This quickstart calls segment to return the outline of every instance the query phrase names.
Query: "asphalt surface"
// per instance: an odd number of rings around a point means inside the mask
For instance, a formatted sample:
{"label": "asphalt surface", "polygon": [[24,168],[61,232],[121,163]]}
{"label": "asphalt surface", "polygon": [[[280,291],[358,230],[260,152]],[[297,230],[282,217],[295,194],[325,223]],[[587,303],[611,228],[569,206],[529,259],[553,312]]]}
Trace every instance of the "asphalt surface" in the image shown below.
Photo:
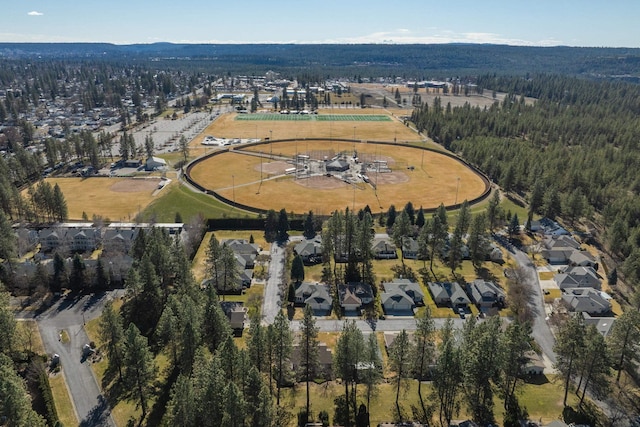
{"label": "asphalt surface", "polygon": [[275,243],[271,244],[270,256],[271,258],[269,263],[268,276],[265,286],[262,313],[262,321],[263,325],[268,325],[273,323],[277,314],[280,309],[281,296],[279,287],[282,282],[284,270],[285,258],[285,248]]}
{"label": "asphalt surface", "polygon": [[[65,378],[77,416],[81,426],[116,426],[111,416],[109,406],[98,384],[89,362],[83,358],[82,347],[90,341],[84,329],[84,323],[99,316],[108,298],[112,298],[114,294],[101,293],[76,298],[70,297],[61,297],[48,309],[41,314],[34,316],[24,312],[17,317],[30,317],[36,320],[41,334],[45,350],[50,355],[59,354],[62,371]],[[69,343],[64,343],[60,340],[63,329],[69,338]]]}

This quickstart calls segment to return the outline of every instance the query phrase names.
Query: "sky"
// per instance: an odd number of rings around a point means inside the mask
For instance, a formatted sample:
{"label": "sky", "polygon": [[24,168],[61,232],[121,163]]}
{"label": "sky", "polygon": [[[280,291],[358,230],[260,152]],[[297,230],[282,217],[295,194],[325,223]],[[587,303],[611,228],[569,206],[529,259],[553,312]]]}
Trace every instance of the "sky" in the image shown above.
{"label": "sky", "polygon": [[536,46],[640,47],[640,0],[458,0],[454,2],[425,0],[320,0],[152,0],[0,0],[0,42],[104,42],[120,44],[167,42],[188,43],[484,43]]}

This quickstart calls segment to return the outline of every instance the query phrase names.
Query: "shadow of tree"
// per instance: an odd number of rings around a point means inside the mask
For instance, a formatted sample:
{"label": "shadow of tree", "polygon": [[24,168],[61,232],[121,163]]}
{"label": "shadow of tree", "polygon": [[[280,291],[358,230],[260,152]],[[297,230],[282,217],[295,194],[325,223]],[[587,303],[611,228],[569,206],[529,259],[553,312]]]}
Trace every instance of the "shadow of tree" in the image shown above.
{"label": "shadow of tree", "polygon": [[[171,388],[177,379],[180,372],[178,368],[174,367],[166,378],[165,383],[158,381],[155,384],[155,388],[157,395],[157,397],[153,406],[149,412],[146,419],[146,425],[148,427],[161,425],[162,419],[166,411],[167,405],[170,399]],[[168,367],[167,369],[172,369]]]}
{"label": "shadow of tree", "polygon": [[80,427],[110,426],[111,424],[109,419],[110,413],[110,407],[107,401],[101,394],[98,398],[98,404],[92,408],[87,417],[80,422]]}
{"label": "shadow of tree", "polygon": [[543,374],[544,375],[532,375],[526,376],[523,381],[527,384],[536,385],[542,385],[546,384],[550,382],[547,376]]}

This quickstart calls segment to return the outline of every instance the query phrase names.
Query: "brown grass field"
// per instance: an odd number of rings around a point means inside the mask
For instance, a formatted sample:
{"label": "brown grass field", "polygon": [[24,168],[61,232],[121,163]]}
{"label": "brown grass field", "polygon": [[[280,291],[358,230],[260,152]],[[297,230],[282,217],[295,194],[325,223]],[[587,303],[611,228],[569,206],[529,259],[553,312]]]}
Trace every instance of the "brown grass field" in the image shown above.
{"label": "brown grass field", "polygon": [[68,206],[68,218],[74,220],[82,219],[83,211],[90,220],[94,214],[115,221],[128,221],[132,219],[157,197],[161,195],[166,189],[155,196],[153,194],[159,183],[159,178],[139,179],[141,178],[92,177],[90,178],[48,178],[47,181],[52,185],[58,184],[64,195]]}
{"label": "brown grass field", "polygon": [[[479,196],[485,189],[482,179],[462,163],[444,155],[399,144],[394,146],[387,145],[330,141],[298,141],[276,143],[250,147],[250,151],[268,153],[272,150],[273,156],[294,156],[296,152],[301,153],[325,152],[334,153],[345,151],[350,154],[355,147],[361,159],[368,156],[378,159],[387,159],[393,172],[376,174],[370,178],[378,183],[377,192],[371,185],[363,183],[350,185],[333,178],[325,178],[313,180],[296,179],[291,175],[276,177],[292,165],[280,160],[273,160],[231,151],[215,156],[196,165],[190,173],[195,181],[229,199],[247,205],[264,209],[285,209],[289,212],[302,213],[312,210],[317,214],[326,215],[337,209],[352,208],[358,210],[368,204],[374,213],[387,210],[392,204],[401,209],[410,200],[415,207],[433,208],[442,203],[449,205]],[[261,186],[261,168],[263,179]]]}

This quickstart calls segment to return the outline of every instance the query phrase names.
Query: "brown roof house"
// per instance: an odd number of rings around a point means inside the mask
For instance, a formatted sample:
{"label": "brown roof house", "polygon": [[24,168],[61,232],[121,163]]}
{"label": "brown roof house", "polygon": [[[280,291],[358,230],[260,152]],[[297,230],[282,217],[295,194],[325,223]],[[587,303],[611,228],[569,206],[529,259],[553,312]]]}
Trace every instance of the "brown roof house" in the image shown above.
{"label": "brown roof house", "polygon": [[350,283],[339,285],[338,290],[340,305],[346,314],[356,314],[366,305],[373,302],[373,292],[370,285],[362,282],[353,282]]}

